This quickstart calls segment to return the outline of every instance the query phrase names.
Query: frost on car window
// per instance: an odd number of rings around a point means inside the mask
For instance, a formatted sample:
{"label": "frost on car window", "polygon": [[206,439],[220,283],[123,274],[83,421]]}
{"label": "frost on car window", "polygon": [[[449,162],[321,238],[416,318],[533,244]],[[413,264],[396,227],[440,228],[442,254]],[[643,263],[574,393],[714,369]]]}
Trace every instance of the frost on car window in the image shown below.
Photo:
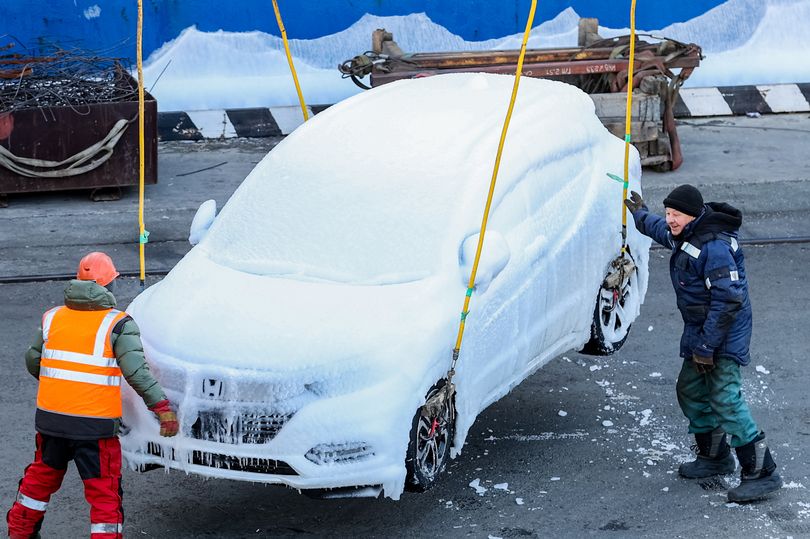
{"label": "frost on car window", "polygon": [[295,147],[295,151],[287,151],[283,143],[262,162],[235,195],[223,212],[220,226],[213,227],[205,248],[215,262],[249,273],[370,284],[411,281],[431,275],[442,257],[443,233],[453,212],[453,200],[439,190],[426,189],[421,184],[438,180],[421,174],[410,175],[407,170],[399,170],[399,177],[376,174],[362,165],[362,154],[373,149],[358,148],[357,156],[335,155],[334,142],[320,146],[314,141],[307,148]]}

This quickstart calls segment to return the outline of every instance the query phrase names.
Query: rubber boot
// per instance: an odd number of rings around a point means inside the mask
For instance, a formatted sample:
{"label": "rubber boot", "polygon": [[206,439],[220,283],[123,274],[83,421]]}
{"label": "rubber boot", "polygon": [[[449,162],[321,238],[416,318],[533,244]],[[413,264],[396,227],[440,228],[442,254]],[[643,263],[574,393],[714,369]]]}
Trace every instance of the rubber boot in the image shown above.
{"label": "rubber boot", "polygon": [[716,475],[725,475],[735,471],[736,465],[734,458],[731,454],[730,447],[726,441],[726,433],[718,427],[711,432],[695,434],[697,457],[695,461],[684,463],[679,467],[678,473],[683,477],[693,479],[710,477]]}
{"label": "rubber boot", "polygon": [[754,440],[743,446],[736,448],[736,453],[741,465],[741,482],[739,486],[728,491],[728,501],[733,502],[746,502],[761,499],[778,490],[782,487],[782,479],[776,471],[776,465],[766,444],[764,432],[760,433]]}

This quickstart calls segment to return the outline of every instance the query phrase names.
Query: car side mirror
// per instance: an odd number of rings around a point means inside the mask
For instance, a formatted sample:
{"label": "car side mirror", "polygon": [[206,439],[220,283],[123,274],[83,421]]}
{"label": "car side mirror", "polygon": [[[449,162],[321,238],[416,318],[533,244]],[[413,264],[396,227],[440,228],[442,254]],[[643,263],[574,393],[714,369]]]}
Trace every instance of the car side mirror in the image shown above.
{"label": "car side mirror", "polygon": [[[511,256],[510,248],[504,236],[499,232],[492,230],[486,230],[485,237],[476,275],[475,288],[480,293],[485,292],[489,285],[507,264]],[[461,244],[459,251],[460,276],[464,285],[468,284],[474,261],[480,234],[476,233],[464,239]]]}
{"label": "car side mirror", "polygon": [[199,207],[194,216],[190,227],[189,242],[192,246],[197,245],[205,236],[215,219],[217,207],[215,200],[211,199],[202,203]]}

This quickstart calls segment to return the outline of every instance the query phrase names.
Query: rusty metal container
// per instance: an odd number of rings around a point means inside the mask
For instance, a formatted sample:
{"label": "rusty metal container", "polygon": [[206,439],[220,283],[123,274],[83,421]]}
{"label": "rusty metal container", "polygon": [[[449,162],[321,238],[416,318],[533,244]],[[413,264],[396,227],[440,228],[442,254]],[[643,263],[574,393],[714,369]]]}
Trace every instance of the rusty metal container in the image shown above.
{"label": "rusty metal container", "polygon": [[[78,189],[120,188],[139,184],[139,153],[137,83],[127,74],[122,78],[132,92],[132,100],[70,106],[57,106],[21,109],[8,112],[0,111],[0,145],[17,158],[17,163],[24,158],[55,162],[61,162],[84,151],[108,137],[119,120],[126,120],[125,126],[119,125],[120,137],[109,150],[101,150],[74,168],[91,168],[93,164],[103,161],[95,167],[79,174],[54,177],[31,176],[8,168],[8,153],[5,161],[0,159],[0,195]],[[145,184],[157,183],[157,104],[155,98],[146,93],[144,124],[145,146]],[[21,165],[25,171],[44,172],[49,169],[25,162]],[[56,167],[65,171],[66,167]]]}

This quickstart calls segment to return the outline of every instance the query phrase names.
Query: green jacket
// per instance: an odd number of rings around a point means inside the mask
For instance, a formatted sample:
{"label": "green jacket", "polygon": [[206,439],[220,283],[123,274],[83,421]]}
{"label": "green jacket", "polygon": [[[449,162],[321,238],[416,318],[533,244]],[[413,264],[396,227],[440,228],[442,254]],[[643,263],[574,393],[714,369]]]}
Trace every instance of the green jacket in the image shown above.
{"label": "green jacket", "polygon": [[[139,328],[132,318],[127,317],[114,328],[111,338],[113,350],[124,378],[149,407],[167,398],[164,391],[152,375],[145,359]],[[64,305],[71,309],[82,310],[102,310],[116,307],[116,299],[110,291],[92,281],[71,280],[64,292]],[[33,342],[25,354],[26,366],[29,372],[38,379],[43,342],[42,328],[41,324]],[[41,428],[44,424],[53,422],[40,421],[41,410],[38,410],[37,429],[47,434],[77,439],[97,438],[89,433],[75,435],[70,432],[54,432],[53,427]],[[113,421],[110,437],[117,435],[120,425],[120,418]]]}

